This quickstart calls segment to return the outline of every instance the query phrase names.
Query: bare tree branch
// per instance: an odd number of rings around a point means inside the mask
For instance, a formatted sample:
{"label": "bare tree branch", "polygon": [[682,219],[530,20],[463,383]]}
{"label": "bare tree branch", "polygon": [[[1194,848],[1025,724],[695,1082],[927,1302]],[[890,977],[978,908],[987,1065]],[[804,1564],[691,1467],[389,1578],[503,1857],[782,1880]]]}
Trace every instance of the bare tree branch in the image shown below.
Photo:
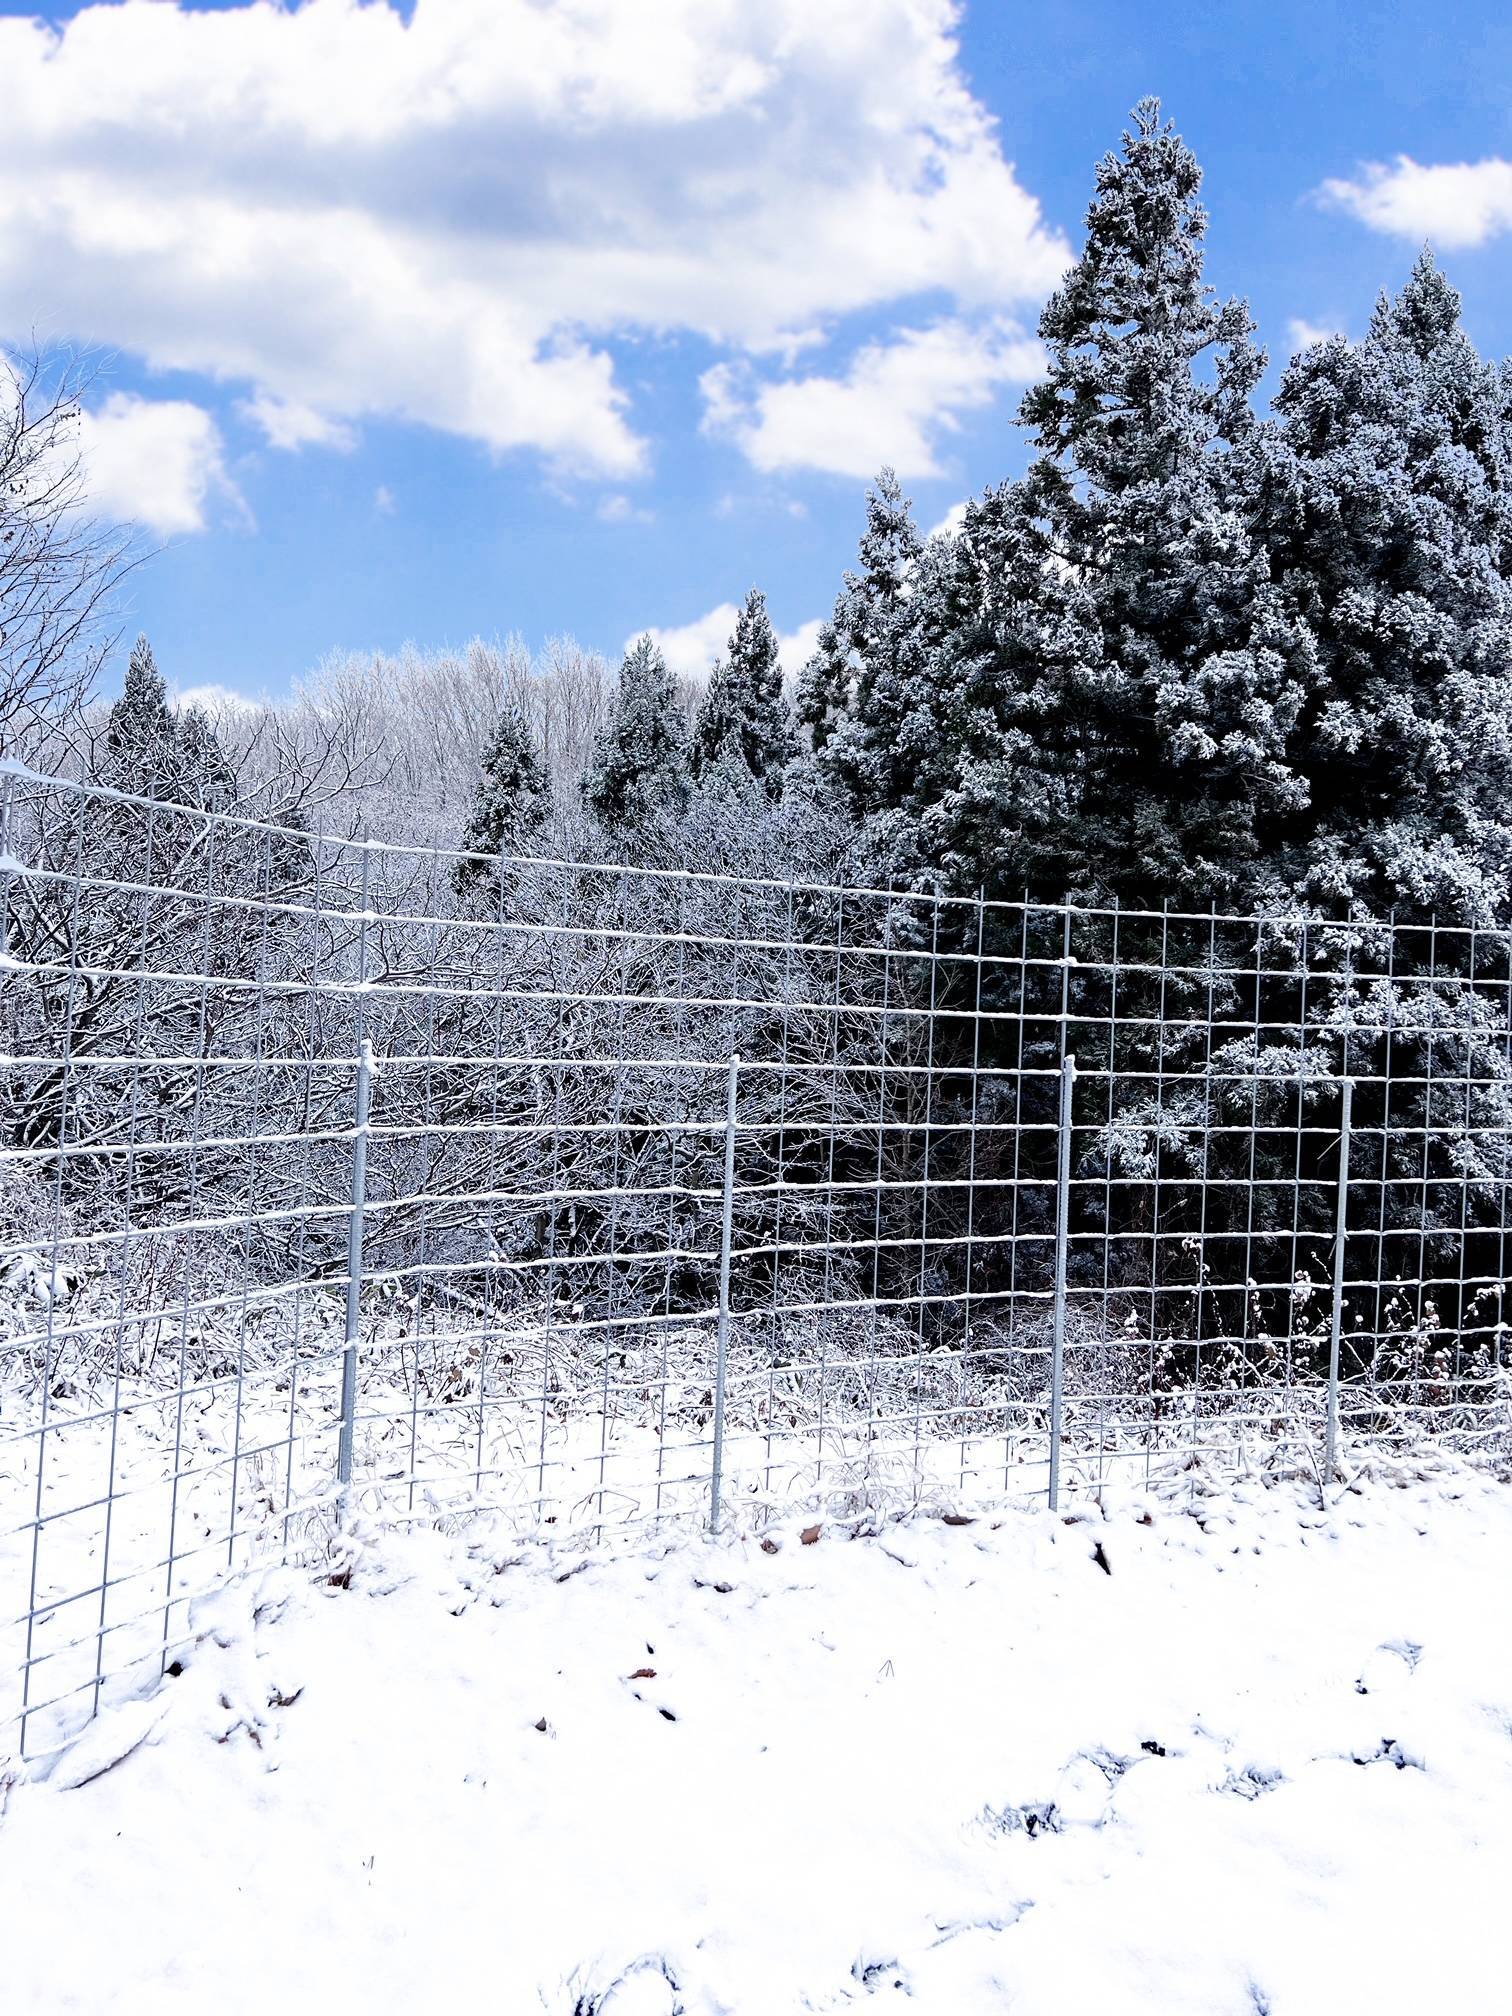
{"label": "bare tree branch", "polygon": [[77,708],[92,687],[101,661],[116,640],[111,621],[114,592],[139,557],[131,533],[90,516],[80,440],[81,400],[93,377],[89,361],[71,352],[33,348],[23,351],[0,350],[0,750],[34,755],[44,734]]}

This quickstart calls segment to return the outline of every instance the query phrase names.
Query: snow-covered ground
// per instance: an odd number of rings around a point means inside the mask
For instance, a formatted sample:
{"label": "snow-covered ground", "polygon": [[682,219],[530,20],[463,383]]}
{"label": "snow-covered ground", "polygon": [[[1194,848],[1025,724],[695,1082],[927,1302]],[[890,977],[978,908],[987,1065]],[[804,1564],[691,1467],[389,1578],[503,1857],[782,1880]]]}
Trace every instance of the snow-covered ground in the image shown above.
{"label": "snow-covered ground", "polygon": [[317,1572],[268,1565],[196,1603],[184,1671],[150,1698],[107,1711],[41,1780],[13,1782],[0,1832],[0,2000],[8,2012],[495,2011],[580,2016],[769,2016],[893,2003],[940,2015],[1332,2015],[1501,2007],[1510,1987],[1503,1921],[1512,1861],[1512,1491],[1492,1476],[1429,1457],[1376,1459],[1322,1512],[1312,1479],[1234,1481],[1200,1469],[1055,1516],[1019,1509],[961,1524],[925,1514],[853,1527],[777,1519],[715,1542],[664,1529],[595,1548],[522,1540],[504,1521],[451,1534],[378,1532]]}

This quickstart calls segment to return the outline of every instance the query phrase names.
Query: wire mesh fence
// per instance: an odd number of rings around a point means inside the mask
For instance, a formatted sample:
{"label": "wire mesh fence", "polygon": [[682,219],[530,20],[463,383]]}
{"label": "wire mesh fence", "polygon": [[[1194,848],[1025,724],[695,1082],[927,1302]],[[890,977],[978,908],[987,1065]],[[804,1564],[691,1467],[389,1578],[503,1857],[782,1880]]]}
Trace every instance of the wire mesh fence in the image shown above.
{"label": "wire mesh fence", "polygon": [[1512,1081],[1512,963],[1506,934],[1435,925],[1085,907],[372,844],[37,776],[12,763],[1,771],[5,1134],[0,1199],[0,1671],[15,1677],[0,1740],[45,1752],[99,1706],[173,1664],[196,1595],[257,1554],[321,1549],[353,1518],[438,1519],[489,1509],[530,1529],[591,1538],[685,1515],[751,1527],[795,1503],[866,1509],[1072,1492],[1197,1459],[1332,1462],[1334,1435],[1506,1450],[1512,1437],[1504,1300]]}

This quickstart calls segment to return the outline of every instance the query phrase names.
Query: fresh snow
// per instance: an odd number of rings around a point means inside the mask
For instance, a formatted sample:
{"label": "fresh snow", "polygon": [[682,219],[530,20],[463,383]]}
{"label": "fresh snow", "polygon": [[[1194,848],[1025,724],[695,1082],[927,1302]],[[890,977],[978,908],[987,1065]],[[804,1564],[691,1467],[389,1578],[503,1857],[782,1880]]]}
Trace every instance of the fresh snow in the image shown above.
{"label": "fresh snow", "polygon": [[264,1566],[197,1600],[182,1675],[104,1714],[38,1776],[15,1778],[0,1831],[0,1968],[6,2012],[494,2011],[584,2016],[773,2016],[889,2003],[943,2016],[1012,2009],[1019,2016],[1344,2016],[1499,2007],[1508,1989],[1503,1923],[1512,1852],[1512,1495],[1490,1475],[1437,1460],[1374,1459],[1323,1511],[1314,1480],[1221,1479],[1204,1469],[1055,1515],[1018,1509],[960,1524],[929,1516],[804,1528],[800,1515],[718,1541],[644,1531],[601,1546],[523,1541],[501,1521],[450,1532],[362,1530],[313,1571]]}

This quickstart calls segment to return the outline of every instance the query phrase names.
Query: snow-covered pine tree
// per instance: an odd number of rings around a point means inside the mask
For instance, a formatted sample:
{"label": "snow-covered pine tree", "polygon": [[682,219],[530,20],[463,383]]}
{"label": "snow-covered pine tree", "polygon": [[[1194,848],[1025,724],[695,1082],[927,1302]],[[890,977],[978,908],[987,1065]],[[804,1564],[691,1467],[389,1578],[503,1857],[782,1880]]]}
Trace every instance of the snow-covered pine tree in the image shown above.
{"label": "snow-covered pine tree", "polygon": [[[956,634],[957,678],[973,697],[958,797],[946,812],[962,874],[974,866],[995,893],[1086,894],[1158,910],[1164,900],[1225,907],[1251,890],[1280,820],[1304,799],[1292,745],[1314,659],[1312,636],[1275,582],[1254,504],[1266,433],[1250,402],[1266,362],[1242,300],[1217,301],[1203,274],[1207,227],[1198,161],[1152,100],[1143,101],[1117,149],[1099,162],[1083,250],[1040,317],[1049,369],[1020,405],[1036,451],[1026,475],[967,511],[962,579],[977,581],[974,609]],[[1134,1156],[1160,1173],[1175,1197],[1212,1119],[1203,1074],[1212,1042],[1204,1018],[1224,1012],[1212,989],[1176,970],[1120,1031],[1117,1123]],[[1082,971],[1067,977],[1071,1013],[1112,1024],[1111,924],[1082,932]],[[1158,926],[1125,918],[1117,940],[1120,959],[1151,970],[1170,956]],[[1178,1115],[1151,1111],[1149,1069],[1161,1064],[1199,1089]],[[1234,1284],[1216,1268],[1207,1320],[1232,1326]],[[1046,1036],[1035,1061],[1052,1065],[1055,1039]],[[1206,1222],[1217,1231],[1226,1202],[1215,1199]],[[1130,1014],[1128,976],[1118,1004]]]}
{"label": "snow-covered pine tree", "polygon": [[[894,472],[884,469],[868,492],[858,570],[847,572],[833,614],[799,680],[796,711],[810,738],[817,775],[862,824],[872,872],[917,881],[937,877],[969,889],[1014,846],[1032,745],[1013,717],[1018,698],[1042,673],[1051,635],[1042,620],[1046,540],[1011,483],[968,506],[971,540],[943,534],[923,541]],[[1010,621],[1015,596],[1032,612]]]}
{"label": "snow-covered pine tree", "polygon": [[[212,816],[238,808],[239,777],[209,719],[197,709],[173,710],[149,643],[141,636],[130,654],[123,691],[85,753],[86,778],[124,796],[46,802],[39,810],[36,846],[57,879],[37,883],[12,905],[18,942],[65,949],[73,964],[94,973],[89,1003],[76,1009],[57,984],[40,985],[27,1000],[35,1040],[62,1043],[70,1026],[76,1042],[85,1026],[116,1031],[123,1047],[179,1054],[213,1033],[226,1041],[239,1016],[257,1017],[255,999],[240,986],[206,1006],[194,985],[140,980],[139,973],[196,975],[207,981],[277,970],[305,929],[290,910],[263,911],[263,901],[294,898],[305,888],[312,857],[303,840]],[[113,1068],[92,1074],[90,1126],[99,1139],[130,1136],[135,1104],[128,1071]],[[39,1142],[53,1139],[65,1113],[55,1090],[41,1084],[21,1099],[16,1130]],[[160,1114],[192,1096],[192,1077],[171,1072],[156,1080],[154,1096]],[[144,1196],[167,1198],[180,1178],[176,1172],[142,1169],[136,1177]],[[235,1090],[219,1088],[225,1131],[234,1131]],[[83,901],[76,900],[73,879],[82,878]]]}
{"label": "snow-covered pine tree", "polygon": [[504,709],[483,760],[483,767],[461,844],[469,853],[456,861],[452,879],[459,895],[471,892],[490,876],[493,863],[475,856],[499,856],[521,851],[537,836],[551,808],[551,791],[545,767],[520,709],[511,706]]}
{"label": "snow-covered pine tree", "polygon": [[811,662],[812,678],[805,681],[804,715],[826,717],[825,765],[842,785],[858,815],[864,819],[897,807],[898,735],[917,706],[918,654],[915,637],[914,578],[924,546],[894,471],[885,467],[865,496],[866,524],[858,547],[859,570],[846,573],[829,628],[833,643],[820,659]]}
{"label": "snow-covered pine tree", "polygon": [[122,694],[109,711],[102,741],[92,766],[98,781],[118,790],[163,799],[176,798],[182,770],[178,727],[167,699],[166,686],[146,635],[139,635],[130,654]]}
{"label": "snow-covered pine tree", "polygon": [[1154,100],[1142,101],[1118,151],[1100,162],[1083,252],[1040,318],[1050,370],[1021,403],[1039,453],[1023,481],[1020,513],[1042,529],[1041,597],[1014,652],[1031,657],[1045,635],[1075,648],[1049,652],[1045,670],[1022,694],[1022,720],[1031,726],[1036,759],[1064,789],[1030,792],[1025,809],[1046,808],[1054,823],[1030,827],[1013,876],[1165,895],[1186,888],[1218,900],[1244,885],[1275,821],[1304,797],[1289,751],[1312,661],[1312,638],[1272,582],[1267,552],[1250,530],[1250,496],[1262,431],[1249,402],[1265,364],[1244,302],[1216,303],[1202,273],[1207,216],[1199,201],[1201,167]]}
{"label": "snow-covered pine tree", "polygon": [[[1071,890],[1160,899],[1186,890],[1206,904],[1247,886],[1275,822],[1302,794],[1289,749],[1311,663],[1311,638],[1272,579],[1266,544],[1250,530],[1259,426],[1249,401],[1264,365],[1243,303],[1216,304],[1203,278],[1204,216],[1194,155],[1147,101],[1117,151],[1100,164],[1083,254],[1044,312],[1048,375],[1022,404],[1037,452],[1028,474],[971,504],[958,537],[920,542],[895,483],[883,480],[871,496],[861,567],[837,605],[834,629],[855,663],[852,704],[822,756],[898,874],[1006,896]],[[1109,1014],[1105,974],[1095,960],[1072,983],[1072,1008],[1096,1020]],[[1202,1005],[1174,984],[1164,1007],[1183,1030],[1199,1029]],[[1140,1087],[1156,1041],[1142,1023],[1123,1063]],[[1034,1068],[1055,1062],[1050,993]],[[1030,1086],[1035,1126],[1053,1121],[1053,1100]],[[1200,1069],[1190,1033],[1166,1057]],[[1035,943],[1035,986],[1060,947]],[[1146,950],[1126,926],[1119,954],[1140,961]],[[983,919],[987,932],[1017,928],[1006,911]],[[1000,1038],[992,1024],[981,1032],[985,1052]]]}
{"label": "snow-covered pine tree", "polygon": [[1018,895],[1026,878],[1025,837],[1071,830],[1079,804],[1077,755],[1063,766],[1047,759],[1049,729],[1034,713],[1034,697],[1096,652],[1097,632],[1059,582],[1045,529],[1028,507],[1023,486],[1008,484],[967,505],[964,535],[930,539],[915,568],[911,595],[899,605],[883,675],[871,678],[866,702],[871,784],[878,804],[870,823],[892,866],[916,880],[932,872],[962,891],[981,886]]}
{"label": "snow-covered pine tree", "polygon": [[773,801],[781,796],[785,770],[795,751],[791,712],[784,694],[778,642],[760,590],[752,587],[741,610],[724,660],[717,663],[695,720],[690,749],[690,773],[698,783],[722,765],[743,766]]}
{"label": "snow-covered pine tree", "polygon": [[822,755],[839,725],[846,719],[852,706],[853,665],[833,620],[822,624],[814,652],[801,670],[795,688],[794,715],[798,728],[806,734],[810,748],[816,756]]}
{"label": "snow-covered pine tree", "polygon": [[[122,695],[110,708],[102,735],[91,751],[90,772],[94,780],[123,792],[204,810],[224,810],[236,803],[238,778],[208,717],[199,708],[172,709],[148,639],[139,635],[130,655]],[[159,817],[158,831],[166,834],[166,823]]]}
{"label": "snow-covered pine tree", "polygon": [[[1425,251],[1399,297],[1380,300],[1364,338],[1312,344],[1289,365],[1276,401],[1281,427],[1266,443],[1264,484],[1255,491],[1276,577],[1316,635],[1316,658],[1294,744],[1308,795],[1272,836],[1275,879],[1286,899],[1348,925],[1315,925],[1310,942],[1329,956],[1307,997],[1310,1057],[1354,1078],[1353,1127],[1378,1145],[1379,1233],[1348,1266],[1352,1276],[1430,1271],[1435,1250],[1465,1271],[1465,1227],[1501,1249],[1512,1120],[1504,1025],[1483,982],[1502,971],[1512,869],[1512,413],[1507,372],[1481,361],[1460,325],[1458,296]],[[1419,1353],[1438,1325],[1456,1356],[1474,1347],[1473,1309],[1447,1287],[1434,1297],[1391,1296],[1374,1351]],[[1249,1044],[1236,1040],[1215,1055],[1215,1068],[1233,1073]],[[1389,938],[1369,921],[1391,913],[1412,927]],[[1313,1091],[1315,1126],[1328,1112],[1328,1092]],[[1409,1334],[1389,1336],[1393,1307]]]}
{"label": "snow-covered pine tree", "polygon": [[[1219,900],[1245,886],[1277,820],[1304,796],[1289,750],[1311,664],[1312,638],[1272,579],[1267,549],[1250,529],[1263,434],[1249,401],[1264,364],[1243,302],[1216,303],[1204,279],[1200,166],[1152,100],[1140,104],[1120,149],[1100,163],[1083,252],[1041,317],[1050,370],[1020,408],[1038,452],[1026,476],[971,505],[960,536],[921,544],[895,482],[885,475],[870,497],[860,574],[848,577],[833,628],[856,669],[848,718],[828,736],[824,760],[897,860],[931,864],[958,885],[1059,894],[1065,888],[1165,896],[1184,887]],[[826,691],[805,689],[805,713],[831,710],[839,653],[830,654]]]}
{"label": "snow-covered pine tree", "polygon": [[207,715],[199,707],[189,707],[180,711],[176,719],[178,767],[185,802],[213,810],[226,810],[236,801],[238,786],[236,774]]}
{"label": "snow-covered pine tree", "polygon": [[1425,250],[1400,296],[1380,300],[1364,340],[1313,345],[1290,364],[1275,405],[1283,420],[1265,499],[1276,569],[1318,636],[1318,660],[1298,741],[1309,788],[1307,807],[1284,825],[1279,866],[1288,884],[1310,898],[1469,924],[1505,921],[1512,890],[1512,483],[1512,410],[1506,373],[1481,360],[1460,323],[1460,298]]}
{"label": "snow-covered pine tree", "polygon": [[624,847],[641,844],[664,823],[678,818],[688,799],[687,751],[683,709],[675,680],[650,636],[645,636],[632,645],[622,662],[617,693],[608,719],[596,738],[592,759],[581,783],[582,800],[604,831]]}
{"label": "snow-covered pine tree", "polygon": [[725,657],[719,656],[714,659],[707,685],[694,713],[689,741],[689,772],[693,783],[702,785],[715,770],[735,765],[746,772],[740,746],[739,696],[733,685]]}

